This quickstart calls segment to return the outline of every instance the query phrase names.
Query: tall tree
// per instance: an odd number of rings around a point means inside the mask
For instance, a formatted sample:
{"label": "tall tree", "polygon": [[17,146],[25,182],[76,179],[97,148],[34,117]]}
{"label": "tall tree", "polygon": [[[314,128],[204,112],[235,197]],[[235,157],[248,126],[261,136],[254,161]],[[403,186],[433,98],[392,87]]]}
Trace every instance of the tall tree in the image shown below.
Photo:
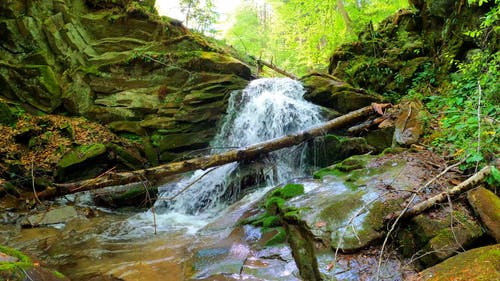
{"label": "tall tree", "polygon": [[213,27],[217,21],[219,16],[215,8],[216,8],[212,0],[180,0],[179,3],[181,11],[185,14],[185,25],[198,31],[202,33],[214,33],[215,31]]}

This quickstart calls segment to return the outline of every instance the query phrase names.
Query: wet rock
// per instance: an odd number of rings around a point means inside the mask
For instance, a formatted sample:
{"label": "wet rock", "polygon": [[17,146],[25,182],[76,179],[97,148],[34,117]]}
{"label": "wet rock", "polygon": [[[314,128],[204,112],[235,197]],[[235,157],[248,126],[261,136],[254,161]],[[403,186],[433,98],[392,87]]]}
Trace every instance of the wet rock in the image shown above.
{"label": "wet rock", "polygon": [[370,146],[365,138],[357,137],[348,137],[332,135],[327,135],[327,136],[315,138],[312,145],[313,146],[308,152],[308,158],[316,166],[322,167],[332,165],[332,164],[354,155],[365,154],[376,149],[374,147]]}
{"label": "wet rock", "polygon": [[47,225],[54,224],[65,223],[72,219],[77,217],[78,214],[75,208],[71,206],[63,206],[65,207],[60,207],[41,213],[29,216],[24,219],[21,223],[24,226],[34,226]]}
{"label": "wet rock", "polygon": [[52,270],[41,267],[39,263],[33,263],[29,257],[23,253],[15,249],[3,246],[0,245],[0,280],[19,281],[29,280],[44,281],[70,281],[63,274],[55,270]]}
{"label": "wet rock", "polygon": [[422,120],[425,115],[422,103],[414,100],[409,102],[400,104],[401,111],[398,116],[395,123],[394,139],[397,144],[402,145],[409,145],[417,143],[420,138],[423,134],[424,125]]}
{"label": "wet rock", "polygon": [[343,81],[331,75],[318,73],[311,73],[301,78],[301,82],[303,83],[306,90],[304,97],[307,100],[322,106],[331,108],[341,113],[346,113],[368,105],[373,102],[380,101],[380,98],[376,96],[367,94],[365,91],[354,87]]}
{"label": "wet rock", "polygon": [[[337,260],[334,260],[336,254],[326,251],[321,251],[317,256],[320,271],[324,280],[372,280],[376,279],[377,271],[377,266],[380,253],[379,247],[375,246],[350,254],[338,253]],[[415,280],[417,276],[417,272],[411,266],[405,265],[405,261],[394,255],[385,253],[383,256],[383,262],[381,265],[378,279],[383,281]]]}
{"label": "wet rock", "polygon": [[484,187],[480,187],[475,189],[468,192],[467,197],[469,203],[472,207],[477,215],[478,214],[482,222],[486,228],[489,235],[491,235],[500,244],[500,199],[494,193]]}
{"label": "wet rock", "polygon": [[419,280],[454,280],[458,281],[479,280],[500,280],[500,273],[499,269],[500,265],[500,244],[488,246],[474,249],[461,253],[425,270],[419,274]]}

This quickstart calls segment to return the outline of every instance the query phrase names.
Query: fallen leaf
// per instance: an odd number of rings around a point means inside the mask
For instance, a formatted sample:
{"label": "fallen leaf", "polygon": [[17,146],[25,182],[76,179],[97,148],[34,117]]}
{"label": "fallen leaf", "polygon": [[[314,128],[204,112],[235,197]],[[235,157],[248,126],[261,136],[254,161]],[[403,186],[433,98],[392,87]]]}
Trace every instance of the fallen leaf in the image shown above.
{"label": "fallen leaf", "polygon": [[387,103],[382,104],[378,103],[372,103],[372,107],[374,110],[376,112],[381,115],[382,115],[384,114],[383,110],[384,108],[389,106],[391,104]]}
{"label": "fallen leaf", "polygon": [[316,227],[321,228],[326,226],[326,222],[325,222],[319,221],[321,222],[316,222],[315,225]]}

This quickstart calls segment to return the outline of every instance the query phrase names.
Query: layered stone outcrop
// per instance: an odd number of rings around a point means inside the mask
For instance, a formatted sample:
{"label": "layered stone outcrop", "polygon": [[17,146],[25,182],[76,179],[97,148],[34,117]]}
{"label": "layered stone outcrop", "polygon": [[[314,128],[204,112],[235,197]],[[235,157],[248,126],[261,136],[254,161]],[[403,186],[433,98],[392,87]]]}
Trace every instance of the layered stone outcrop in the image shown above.
{"label": "layered stone outcrop", "polygon": [[[251,75],[249,68],[220,49],[211,45],[203,38],[190,32],[175,20],[156,15],[152,4],[145,1],[87,1],[79,0],[39,2],[27,1],[1,1],[0,30],[2,39],[0,65],[1,95],[10,100],[21,102],[27,111],[48,113],[65,112],[110,124],[113,130],[151,137],[167,150],[185,146],[203,146],[213,133],[212,127],[224,110],[224,99],[230,91],[243,87]],[[195,132],[200,139],[177,144],[173,141],[163,145],[164,137],[174,134],[176,138],[182,138],[178,134]]]}
{"label": "layered stone outcrop", "polygon": [[[243,88],[251,77],[250,69],[223,49],[209,42],[203,37],[188,30],[177,20],[158,16],[154,8],[154,1],[123,0],[119,1],[93,0],[74,0],[18,1],[10,0],[0,2],[0,110],[1,124],[15,128],[16,116],[28,113],[35,115],[56,114],[79,116],[106,126],[113,132],[140,143],[143,157],[152,165],[179,157],[184,152],[206,147],[216,131],[216,124],[225,112],[227,96],[234,90]],[[72,147],[63,147],[60,157]]]}
{"label": "layered stone outcrop", "polygon": [[[366,89],[369,93],[378,93],[390,99],[397,99],[406,94],[409,89],[421,83],[435,87],[439,86],[439,81],[446,79],[449,72],[455,71],[454,61],[465,61],[469,55],[480,50],[479,42],[466,34],[470,31],[479,30],[482,18],[494,3],[484,3],[481,7],[461,1],[444,1],[410,1],[413,7],[409,9],[402,9],[377,25],[369,24],[359,35],[358,41],[344,44],[330,55],[329,73],[355,86]],[[491,50],[497,50],[500,45],[498,39],[498,31],[492,30],[488,44]]]}

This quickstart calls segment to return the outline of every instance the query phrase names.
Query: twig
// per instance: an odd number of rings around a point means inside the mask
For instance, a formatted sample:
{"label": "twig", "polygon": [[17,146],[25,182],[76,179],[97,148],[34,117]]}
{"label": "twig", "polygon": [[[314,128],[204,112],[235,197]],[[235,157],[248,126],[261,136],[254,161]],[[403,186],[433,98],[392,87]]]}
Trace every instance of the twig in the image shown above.
{"label": "twig", "polygon": [[35,186],[34,168],[34,160],[32,157],[31,166],[31,170],[32,186],[34,197],[37,202],[37,203],[42,204],[42,203],[39,198],[36,191]]}
{"label": "twig", "polygon": [[453,204],[450,196],[448,192],[446,192],[446,194],[450,210],[450,227],[454,240],[458,247],[462,249],[462,251],[466,251],[465,250],[459,242],[457,237],[455,231],[453,223],[454,221],[453,208]]}
{"label": "twig", "polygon": [[148,181],[144,181],[142,182],[146,192],[146,200],[151,203],[151,211],[153,216],[153,220],[154,234],[155,236],[157,233],[157,228],[156,215],[154,206],[154,202],[152,202],[152,200],[151,196],[149,192],[149,189],[146,183],[148,183]]}
{"label": "twig", "polygon": [[[479,155],[481,147],[481,111],[480,113],[481,107],[481,99],[482,91],[480,81],[478,79],[478,98],[477,117],[478,126],[477,141],[477,147],[476,154]],[[479,158],[476,162],[475,171],[475,173],[477,173],[479,165]]]}
{"label": "twig", "polygon": [[[101,178],[106,175],[112,172],[116,167],[117,166],[113,167],[106,171],[94,178],[96,179]],[[84,188],[85,187],[87,183],[85,184],[83,184],[80,186],[70,189],[72,193],[74,193],[80,189]]]}
{"label": "twig", "polygon": [[383,253],[391,233],[393,232],[397,224],[410,207],[419,192],[426,188],[435,181],[445,174],[450,170],[455,167],[461,164],[461,163],[466,160],[464,159],[460,161],[444,169],[444,170],[429,181],[423,186],[418,189],[417,188],[417,193],[415,193],[411,196],[409,201],[406,205],[405,207],[399,214],[391,226],[383,242],[377,266],[376,281],[380,280],[379,279],[380,269],[381,266]]}

